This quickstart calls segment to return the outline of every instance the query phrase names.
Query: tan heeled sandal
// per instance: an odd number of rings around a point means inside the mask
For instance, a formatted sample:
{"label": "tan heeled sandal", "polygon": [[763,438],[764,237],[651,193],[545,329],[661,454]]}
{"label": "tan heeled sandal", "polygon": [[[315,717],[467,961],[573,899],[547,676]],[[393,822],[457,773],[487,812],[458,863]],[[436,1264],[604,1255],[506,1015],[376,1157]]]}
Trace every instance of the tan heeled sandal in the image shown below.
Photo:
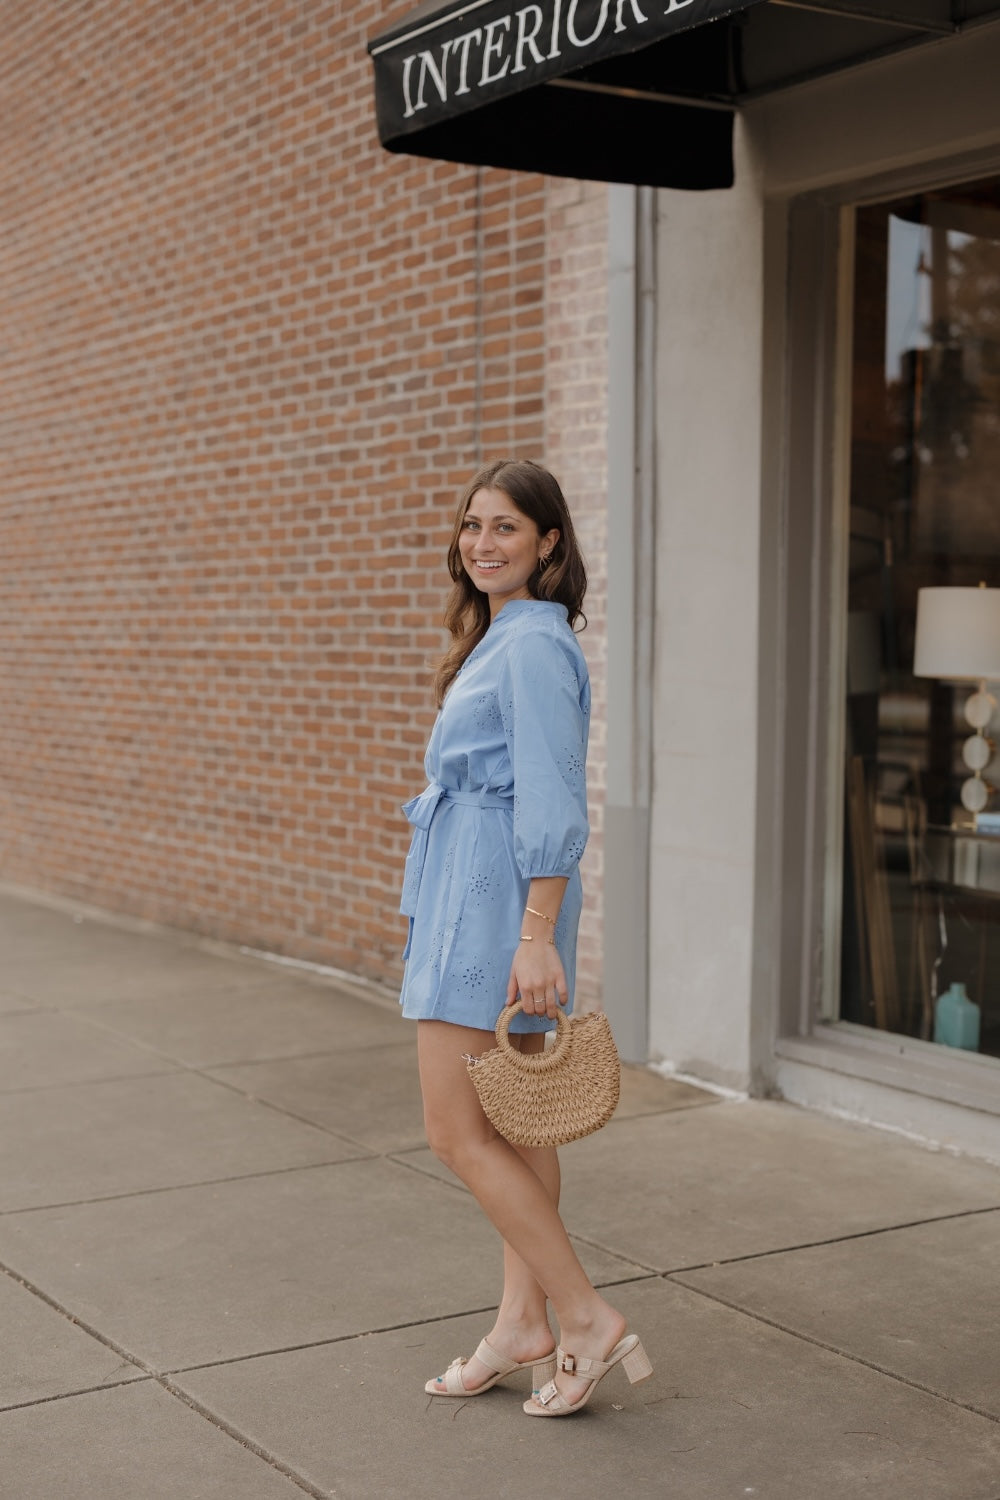
{"label": "tan heeled sandal", "polygon": [[463,1385],[462,1372],[469,1360],[459,1356],[451,1363],[443,1376],[426,1382],[424,1390],[429,1394],[452,1397],[475,1397],[490,1389],[501,1380],[516,1372],[532,1368],[534,1387],[539,1389],[553,1378],[556,1368],[556,1351],[541,1359],[521,1363],[507,1359],[494,1350],[487,1340],[483,1339],[473,1355],[495,1373],[476,1389],[468,1389]]}
{"label": "tan heeled sandal", "polygon": [[569,1415],[581,1410],[587,1403],[600,1381],[619,1362],[632,1385],[652,1375],[652,1366],[638,1337],[631,1333],[620,1340],[604,1361],[567,1354],[560,1346],[556,1352],[557,1368],[568,1375],[588,1380],[590,1383],[576,1402],[569,1403],[559,1390],[553,1377],[524,1404],[524,1412],[530,1416],[549,1417]]}

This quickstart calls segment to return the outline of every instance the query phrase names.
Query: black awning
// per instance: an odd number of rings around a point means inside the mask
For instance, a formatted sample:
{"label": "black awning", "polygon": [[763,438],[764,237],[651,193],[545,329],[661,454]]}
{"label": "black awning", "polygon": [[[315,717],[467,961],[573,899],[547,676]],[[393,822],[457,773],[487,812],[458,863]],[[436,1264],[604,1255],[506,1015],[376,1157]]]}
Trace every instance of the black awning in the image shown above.
{"label": "black awning", "polygon": [[520,0],[426,0],[368,45],[375,66],[376,106],[380,139],[388,150],[454,161],[600,180],[703,189],[729,186],[733,180],[732,121],[736,108],[750,98],[911,46],[949,36],[1000,15],[1000,0],[538,0],[533,5]]}

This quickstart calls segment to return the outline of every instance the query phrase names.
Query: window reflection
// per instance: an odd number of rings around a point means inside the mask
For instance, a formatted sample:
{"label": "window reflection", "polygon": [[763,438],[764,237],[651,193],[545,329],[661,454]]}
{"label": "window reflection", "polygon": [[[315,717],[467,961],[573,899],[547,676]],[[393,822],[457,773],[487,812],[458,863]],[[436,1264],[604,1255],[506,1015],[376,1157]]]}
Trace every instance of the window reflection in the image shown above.
{"label": "window reflection", "polygon": [[[980,1010],[977,1050],[1000,1057],[1000,816],[994,833],[987,815],[977,828],[958,798],[968,772],[960,754],[970,730],[962,713],[970,686],[914,677],[913,652],[917,590],[926,586],[1000,587],[1000,179],[991,179],[857,210],[853,375],[841,1019],[932,1040],[937,1031],[951,1045],[970,1046],[971,1028],[943,1027],[939,997],[957,985]],[[995,714],[985,734],[1000,743],[1000,715]],[[1000,784],[1000,757],[984,773]],[[1000,794],[994,794],[986,814],[1000,814]]]}

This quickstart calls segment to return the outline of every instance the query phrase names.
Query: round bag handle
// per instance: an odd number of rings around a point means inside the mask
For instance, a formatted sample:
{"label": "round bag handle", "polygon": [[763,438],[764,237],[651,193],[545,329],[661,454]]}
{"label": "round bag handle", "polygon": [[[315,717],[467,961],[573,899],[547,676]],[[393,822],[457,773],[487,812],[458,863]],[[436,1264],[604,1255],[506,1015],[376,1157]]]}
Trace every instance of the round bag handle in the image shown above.
{"label": "round bag handle", "polygon": [[552,1047],[542,1052],[532,1054],[524,1053],[511,1045],[508,1035],[509,1028],[516,1012],[523,1009],[523,1001],[515,1005],[505,1005],[498,1018],[495,1027],[498,1050],[506,1053],[508,1062],[525,1072],[532,1073],[546,1072],[561,1065],[572,1041],[572,1028],[569,1018],[558,1008],[556,1015],[556,1040]]}

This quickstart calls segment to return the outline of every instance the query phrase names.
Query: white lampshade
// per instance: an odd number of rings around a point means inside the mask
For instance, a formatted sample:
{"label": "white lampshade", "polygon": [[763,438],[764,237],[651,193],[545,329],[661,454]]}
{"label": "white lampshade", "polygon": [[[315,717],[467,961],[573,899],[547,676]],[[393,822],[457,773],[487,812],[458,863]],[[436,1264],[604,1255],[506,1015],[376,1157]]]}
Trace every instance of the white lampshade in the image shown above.
{"label": "white lampshade", "polygon": [[913,675],[953,680],[1000,681],[1000,588],[972,587],[931,587],[918,590]]}

